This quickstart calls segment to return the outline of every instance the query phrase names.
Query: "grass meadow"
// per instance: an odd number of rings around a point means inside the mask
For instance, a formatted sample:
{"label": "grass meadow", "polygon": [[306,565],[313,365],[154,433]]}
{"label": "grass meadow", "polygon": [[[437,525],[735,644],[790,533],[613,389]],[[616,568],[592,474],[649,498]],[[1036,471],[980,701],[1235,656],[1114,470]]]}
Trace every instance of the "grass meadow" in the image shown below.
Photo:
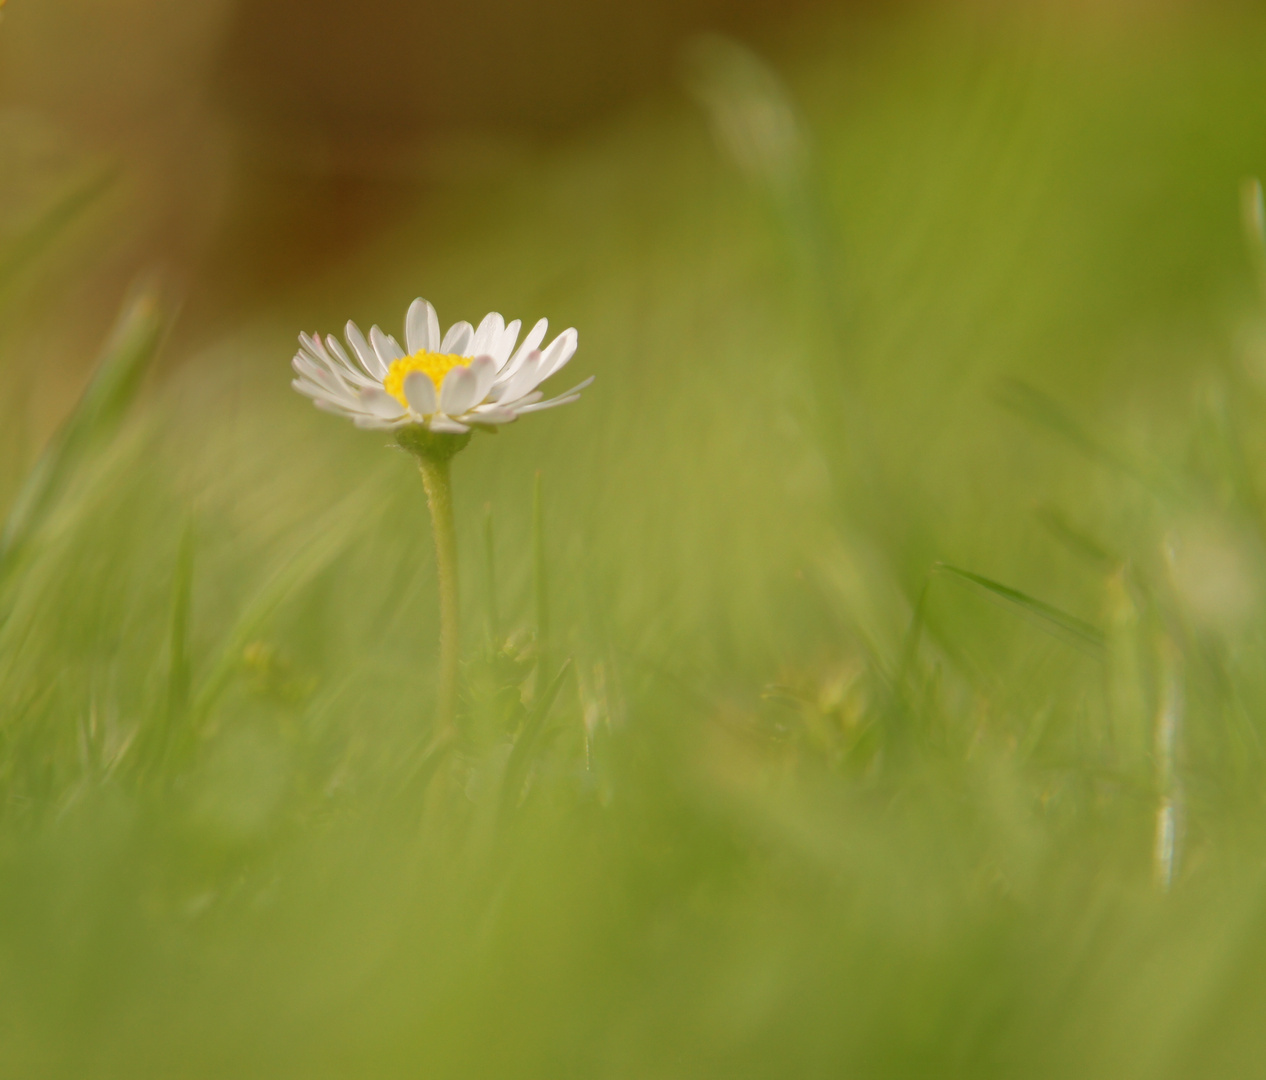
{"label": "grass meadow", "polygon": [[[1139,20],[923,14],[804,28],[762,61],[722,40],[695,44],[681,86],[500,173],[455,182],[370,247],[177,348],[181,297],[162,282],[117,283],[121,313],[87,386],[52,437],[36,440],[17,387],[42,375],[34,331],[0,335],[0,496],[7,518],[0,546],[0,1075],[17,1078],[694,1077],[1251,1077],[1266,1066],[1266,351],[1266,255],[1254,177],[1266,171],[1266,20],[1246,9]],[[581,402],[475,438],[453,463],[462,572],[463,660],[458,739],[435,747],[436,569],[418,469],[385,437],[316,411],[287,386],[296,332],[378,323],[393,333],[418,293],[448,322],[493,311],[580,330],[580,351],[562,381],[598,376]],[[106,230],[127,230],[92,167],[39,191],[0,251],[0,319],[14,327]]]}

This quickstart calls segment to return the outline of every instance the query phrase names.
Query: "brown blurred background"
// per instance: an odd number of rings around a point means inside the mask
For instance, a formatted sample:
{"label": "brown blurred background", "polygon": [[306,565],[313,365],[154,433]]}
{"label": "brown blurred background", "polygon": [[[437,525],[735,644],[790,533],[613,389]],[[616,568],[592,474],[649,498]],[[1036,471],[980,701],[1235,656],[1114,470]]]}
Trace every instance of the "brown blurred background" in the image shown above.
{"label": "brown blurred background", "polygon": [[733,34],[757,45],[774,37],[789,18],[828,5],[822,0],[467,0],[461,4],[419,0],[9,0],[0,27],[0,164],[0,230],[18,232],[40,209],[23,192],[51,193],[85,170],[116,168],[115,201],[126,203],[127,231],[109,235],[105,250],[77,275],[78,326],[100,326],[119,299],[111,284],[158,260],[187,298],[181,333],[267,298],[302,276],[326,268],[415,208],[431,187],[504,175],[516,162],[649,94],[673,91],[680,43],[705,29]]}
{"label": "brown blurred background", "polygon": [[[130,279],[143,270],[160,266],[183,306],[168,361],[350,258],[399,222],[424,218],[428,227],[443,226],[446,202],[433,194],[503,184],[518,166],[602,128],[645,98],[682,95],[678,67],[684,43],[703,31],[731,35],[779,63],[780,46],[790,31],[801,43],[819,18],[883,22],[916,4],[910,0],[647,0],[634,4],[605,0],[360,0],[8,0],[0,17],[0,252],[70,192],[108,176],[107,194],[73,225],[74,241],[59,245],[60,260],[45,258],[47,288],[28,288],[14,326],[0,331],[19,372],[10,379],[38,431],[48,429],[82,380]],[[1142,17],[1141,0],[1043,0],[1062,15]],[[939,0],[984,9],[987,21],[1010,12],[1008,0]],[[1149,17],[1180,0],[1152,0]]]}

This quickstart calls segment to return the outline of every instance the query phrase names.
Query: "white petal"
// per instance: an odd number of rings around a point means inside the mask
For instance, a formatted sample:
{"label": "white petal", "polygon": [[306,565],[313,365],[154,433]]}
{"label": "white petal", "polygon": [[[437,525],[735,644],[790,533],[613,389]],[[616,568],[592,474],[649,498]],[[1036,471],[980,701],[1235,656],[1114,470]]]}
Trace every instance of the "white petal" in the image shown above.
{"label": "white petal", "polygon": [[561,396],[568,396],[579,393],[590,386],[595,380],[596,376],[591,375],[587,378],[567,391]]}
{"label": "white petal", "polygon": [[460,365],[450,370],[445,377],[441,386],[439,403],[441,411],[450,416],[460,415],[476,403],[477,378],[468,366]]}
{"label": "white petal", "polygon": [[414,371],[405,376],[403,383],[403,391],[413,412],[423,417],[436,412],[437,398],[434,383],[426,373],[419,371]]}
{"label": "white petal", "polygon": [[300,351],[292,360],[292,368],[298,374],[305,377],[311,381],[332,390],[351,391],[348,382],[338,372],[317,361],[309,354]]}
{"label": "white petal", "polygon": [[343,369],[340,374],[359,385],[376,385],[375,381],[365,374],[350,358],[339,341],[333,335],[327,335],[325,342],[328,352],[336,359],[339,368]]}
{"label": "white petal", "polygon": [[440,352],[447,354],[453,354],[463,356],[469,355],[467,350],[473,337],[473,329],[470,323],[463,321],[456,323],[449,329],[442,342]]}
{"label": "white petal", "polygon": [[471,351],[473,355],[491,354],[504,329],[504,319],[498,312],[492,312],[485,316],[475,332],[471,347]]}
{"label": "white petal", "polygon": [[543,353],[542,364],[543,374],[540,381],[544,381],[562,368],[572,357],[576,350],[578,342],[578,336],[575,328],[570,328],[559,335]]}
{"label": "white petal", "polygon": [[330,362],[330,358],[326,352],[319,336],[309,335],[302,332],[299,335],[299,339],[302,346],[316,357],[324,362]]}
{"label": "white petal", "polygon": [[336,359],[330,356],[324,348],[319,355],[302,349],[298,358],[302,358],[305,364],[318,368],[341,383],[345,383],[354,377],[359,379],[368,381],[368,377],[357,369],[350,369]]}
{"label": "white petal", "polygon": [[437,351],[442,340],[441,331],[438,316],[433,306],[427,303],[428,317],[429,338],[431,342],[432,351]]}
{"label": "white petal", "polygon": [[406,317],[405,330],[406,344],[410,354],[423,350],[430,351],[437,351],[439,346],[438,318],[432,304],[418,297],[411,303]]}
{"label": "white petal", "polygon": [[336,407],[340,410],[356,410],[355,399],[348,396],[330,392],[319,386],[303,379],[296,379],[291,382],[292,387],[298,392],[308,397],[318,404],[325,403]]}
{"label": "white petal", "polygon": [[[369,377],[357,366],[333,357],[327,361],[322,360],[322,365],[340,384],[353,388],[374,385],[378,385],[378,381]],[[326,356],[330,355],[327,348]]]}
{"label": "white petal", "polygon": [[535,351],[539,346],[548,328],[548,319],[540,319],[520,345],[517,351],[501,372],[503,378],[513,374],[531,352]]}
{"label": "white petal", "polygon": [[341,344],[335,336],[331,335],[326,335],[325,340],[325,344],[329,353],[344,365],[350,368],[354,367],[353,363]]}
{"label": "white petal", "polygon": [[292,360],[292,368],[298,374],[319,385],[335,390],[342,388],[345,384],[331,371],[308,354],[300,351]]}
{"label": "white petal", "polygon": [[395,339],[381,331],[377,324],[370,329],[370,342],[385,372],[396,359],[402,358],[405,354]]}
{"label": "white petal", "polygon": [[382,365],[373,349],[369,345],[361,332],[354,322],[349,321],[345,328],[345,335],[349,344],[359,360],[366,373],[380,381],[386,375],[386,367]]}
{"label": "white petal", "polygon": [[469,370],[476,376],[476,387],[473,399],[475,403],[482,402],[491,388],[496,377],[497,367],[496,361],[492,356],[485,354],[476,356],[469,366]]}
{"label": "white petal", "polygon": [[409,422],[407,419],[392,421],[379,418],[374,416],[359,415],[352,418],[358,428],[376,430],[392,430],[404,426]]}
{"label": "white petal", "polygon": [[580,399],[580,394],[572,394],[570,395],[564,395],[548,400],[521,407],[517,411],[520,415],[528,413],[535,412],[574,402]]}
{"label": "white petal", "polygon": [[535,390],[530,393],[516,400],[504,400],[498,403],[501,407],[515,411],[519,410],[524,406],[535,403],[541,400],[544,396],[543,392],[539,390]]}
{"label": "white petal", "polygon": [[397,425],[399,421],[387,421],[366,413],[358,407],[347,407],[321,400],[314,400],[314,404],[317,408],[358,422],[359,426],[367,426],[386,427]]}
{"label": "white petal", "polygon": [[291,380],[292,388],[308,397],[335,400],[340,396],[336,392],[309,379],[301,376]]}
{"label": "white petal", "polygon": [[514,400],[533,390],[542,381],[541,368],[541,354],[537,351],[532,351],[510,377],[502,376],[499,400],[506,402]]}
{"label": "white petal", "polygon": [[549,400],[524,404],[515,407],[515,411],[521,414],[539,411],[579,400],[581,391],[591,385],[595,377],[591,376],[565,393]]}
{"label": "white petal", "polygon": [[516,319],[507,325],[495,347],[491,351],[498,364],[499,369],[504,366],[513,350],[521,328],[521,321]]}
{"label": "white petal", "polygon": [[371,387],[361,390],[357,396],[357,400],[365,411],[383,419],[396,419],[404,415],[405,409],[395,397],[380,388]]}
{"label": "white petal", "polygon": [[293,379],[291,385],[297,391],[314,400],[325,400],[344,408],[359,409],[355,395],[347,391],[331,390],[304,378]]}
{"label": "white petal", "polygon": [[470,422],[499,424],[511,422],[516,419],[517,414],[512,410],[493,405],[483,405],[466,414],[465,419]]}
{"label": "white petal", "polygon": [[468,426],[441,415],[437,415],[426,423],[431,430],[440,433],[463,434],[471,430]]}
{"label": "white petal", "polygon": [[[341,387],[353,378],[353,372],[331,356],[319,340],[309,339],[294,359],[293,363],[297,371],[301,368],[306,372],[322,372],[327,380],[331,379]],[[354,377],[368,381],[367,377],[357,370]]]}
{"label": "white petal", "polygon": [[313,399],[313,404],[320,410],[346,418],[354,418],[359,415],[363,415],[351,409],[346,408],[336,403],[330,402],[324,399]]}

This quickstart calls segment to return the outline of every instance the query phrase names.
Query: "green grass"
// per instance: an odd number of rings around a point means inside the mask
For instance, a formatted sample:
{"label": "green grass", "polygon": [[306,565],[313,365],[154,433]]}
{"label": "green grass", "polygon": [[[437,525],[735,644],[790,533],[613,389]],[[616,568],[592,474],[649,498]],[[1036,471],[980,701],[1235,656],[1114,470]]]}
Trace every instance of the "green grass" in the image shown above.
{"label": "green grass", "polygon": [[[1227,14],[1159,23],[1146,33],[1035,18],[989,25],[935,15],[806,33],[779,59],[810,148],[795,180],[767,189],[713,148],[704,118],[673,96],[490,182],[433,196],[413,223],[327,278],[306,281],[137,393],[162,308],[130,307],[90,389],[12,499],[0,583],[0,1075],[18,1077],[1240,1077],[1261,1075],[1266,831],[1266,322],[1237,216],[1240,180],[1266,171],[1266,22]],[[573,376],[599,376],[581,403],[476,439],[454,464],[465,621],[464,707],[456,749],[430,749],[437,634],[433,559],[421,483],[407,456],[309,406],[285,386],[295,332],[398,320],[419,291],[450,321],[493,309],[581,329]],[[1157,821],[1175,806],[1175,859],[1157,859]],[[0,261],[29,276],[41,262],[24,246]]]}

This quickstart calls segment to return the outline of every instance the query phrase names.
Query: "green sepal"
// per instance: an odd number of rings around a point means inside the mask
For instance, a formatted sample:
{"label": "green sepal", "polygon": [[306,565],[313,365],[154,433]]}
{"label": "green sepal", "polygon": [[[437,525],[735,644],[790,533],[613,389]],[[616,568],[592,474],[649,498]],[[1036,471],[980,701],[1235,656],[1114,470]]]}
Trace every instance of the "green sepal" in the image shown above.
{"label": "green sepal", "polygon": [[406,426],[398,431],[397,441],[400,446],[420,459],[438,462],[446,462],[467,445],[474,433],[468,432],[461,434],[439,433],[433,432],[422,424]]}

